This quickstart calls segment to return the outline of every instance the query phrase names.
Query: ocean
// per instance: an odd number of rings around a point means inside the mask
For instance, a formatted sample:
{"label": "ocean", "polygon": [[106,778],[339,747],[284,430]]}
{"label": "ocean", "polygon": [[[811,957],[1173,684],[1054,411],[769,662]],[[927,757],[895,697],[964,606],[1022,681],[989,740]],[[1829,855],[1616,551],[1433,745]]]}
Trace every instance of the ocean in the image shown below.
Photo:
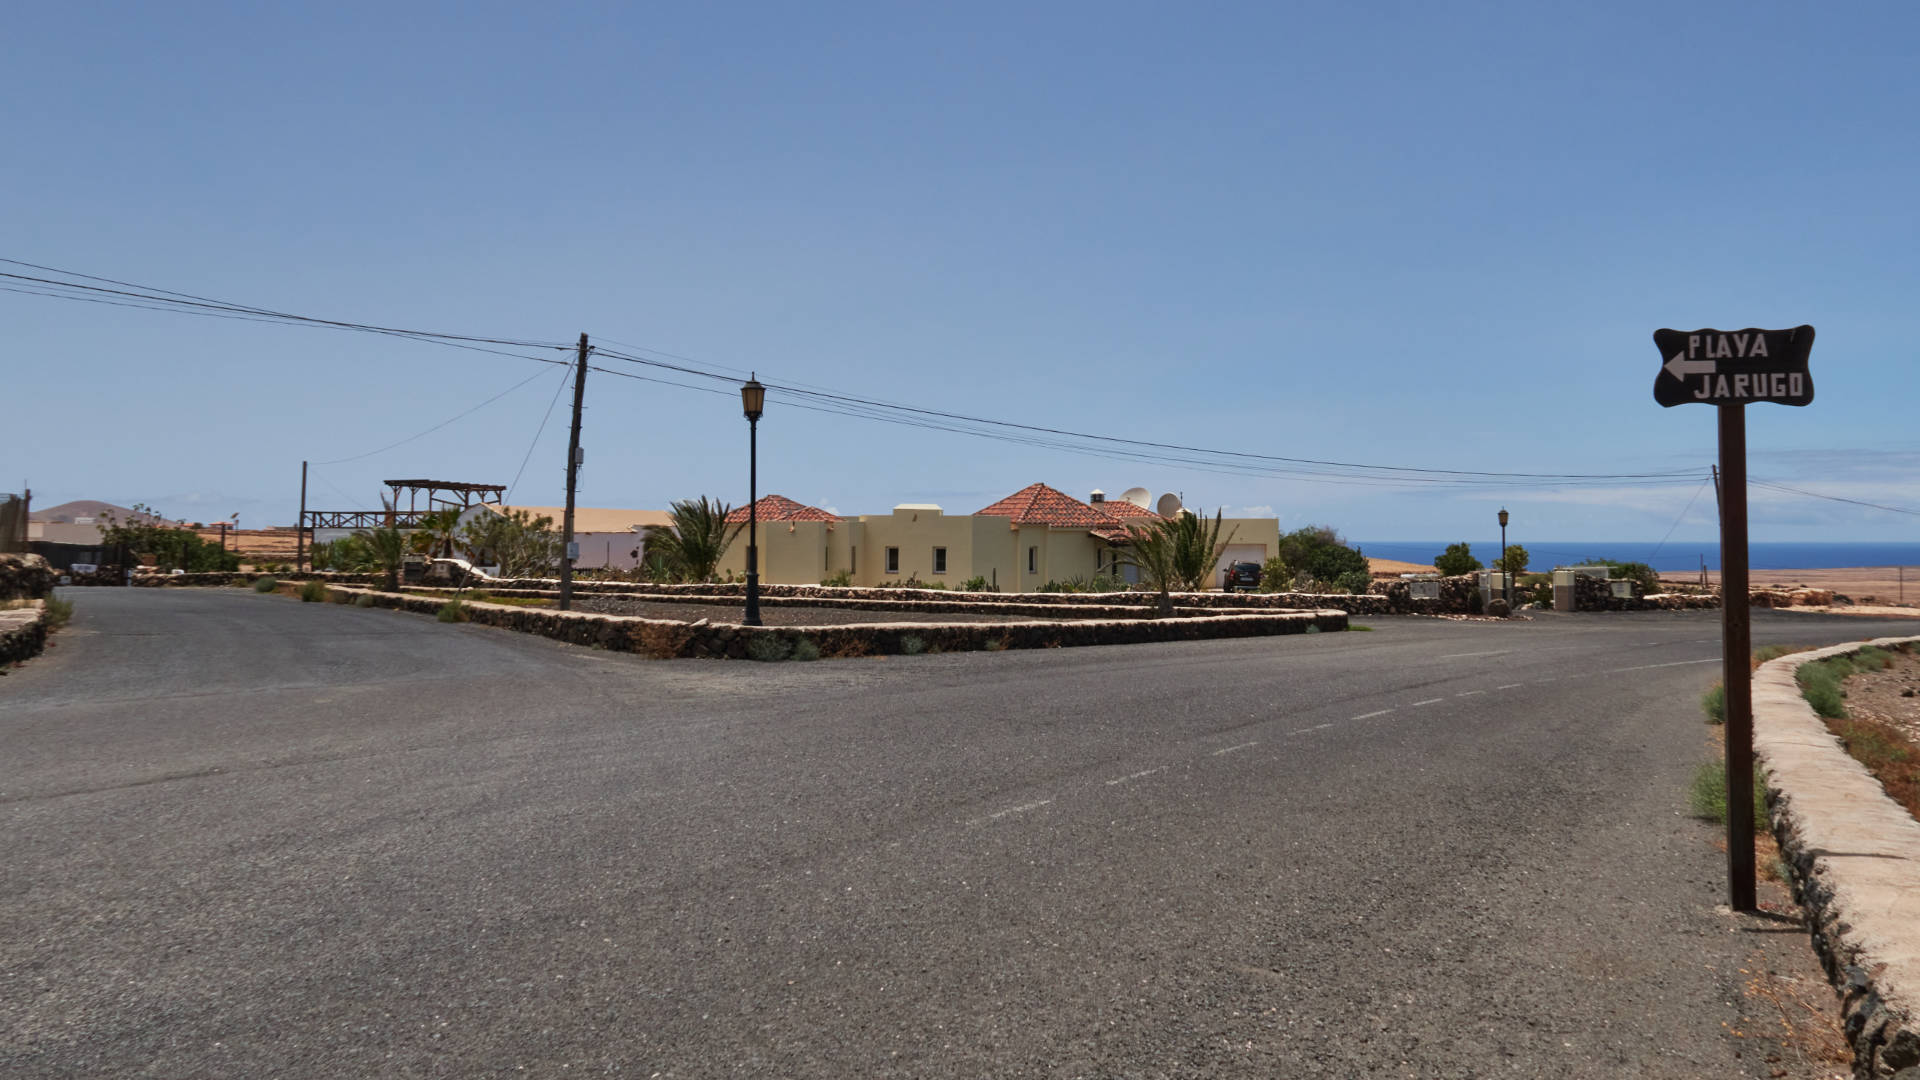
{"label": "ocean", "polygon": [[[1647,563],[1661,572],[1699,570],[1703,556],[1708,570],[1720,569],[1718,542],[1668,541],[1663,545],[1650,541],[1536,541],[1509,533],[1508,542],[1527,548],[1530,571],[1544,571],[1557,565],[1572,565],[1595,557]],[[1849,543],[1751,542],[1749,548],[1750,569],[1763,570],[1890,566],[1920,567],[1920,543],[1853,542]],[[1370,541],[1354,541],[1368,556],[1428,564],[1452,542]],[[1468,538],[1473,554],[1485,564],[1499,555],[1498,535],[1487,540]]]}

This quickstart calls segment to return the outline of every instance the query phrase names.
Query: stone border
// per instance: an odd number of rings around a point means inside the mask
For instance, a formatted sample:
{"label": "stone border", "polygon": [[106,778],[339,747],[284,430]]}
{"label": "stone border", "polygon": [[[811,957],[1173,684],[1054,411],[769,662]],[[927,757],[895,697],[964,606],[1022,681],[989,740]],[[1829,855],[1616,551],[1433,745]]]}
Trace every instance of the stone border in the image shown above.
{"label": "stone border", "polygon": [[33,599],[28,607],[0,611],[0,667],[24,661],[40,654],[44,649],[50,630],[45,600]]}
{"label": "stone border", "polygon": [[[823,657],[908,654],[907,639],[919,639],[921,651],[961,651],[1068,647],[1265,636],[1348,629],[1348,614],[1338,609],[1213,615],[1167,619],[1088,619],[1050,622],[992,623],[884,622],[815,627],[749,627],[726,623],[686,622],[462,601],[472,622],[538,635],[569,643],[666,658],[745,659],[749,643],[757,638],[778,640],[790,648],[802,640],[812,641]],[[329,598],[369,596],[377,607],[435,616],[448,600],[329,584]],[[296,596],[299,583],[283,582],[278,592]]]}
{"label": "stone border", "polygon": [[1889,797],[1864,766],[1851,757],[1801,695],[1794,673],[1803,664],[1876,646],[1920,642],[1920,637],[1893,637],[1797,653],[1764,664],[1753,676],[1755,751],[1765,768],[1774,833],[1794,872],[1795,895],[1808,913],[1813,941],[1831,980],[1843,990],[1844,1031],[1854,1051],[1854,1075],[1862,1080],[1878,1080],[1920,1064],[1920,822]]}

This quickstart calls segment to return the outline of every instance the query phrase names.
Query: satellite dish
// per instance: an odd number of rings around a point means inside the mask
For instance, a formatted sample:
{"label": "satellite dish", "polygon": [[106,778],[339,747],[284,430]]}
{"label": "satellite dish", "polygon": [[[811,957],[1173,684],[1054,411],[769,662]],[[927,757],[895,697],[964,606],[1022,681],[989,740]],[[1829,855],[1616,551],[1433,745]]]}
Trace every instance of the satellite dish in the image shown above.
{"label": "satellite dish", "polygon": [[1122,500],[1143,509],[1148,507],[1151,496],[1148,488],[1136,486],[1128,489],[1120,496]]}
{"label": "satellite dish", "polygon": [[1157,512],[1163,517],[1172,517],[1179,513],[1183,508],[1180,498],[1175,493],[1165,493],[1159,499],[1156,505]]}

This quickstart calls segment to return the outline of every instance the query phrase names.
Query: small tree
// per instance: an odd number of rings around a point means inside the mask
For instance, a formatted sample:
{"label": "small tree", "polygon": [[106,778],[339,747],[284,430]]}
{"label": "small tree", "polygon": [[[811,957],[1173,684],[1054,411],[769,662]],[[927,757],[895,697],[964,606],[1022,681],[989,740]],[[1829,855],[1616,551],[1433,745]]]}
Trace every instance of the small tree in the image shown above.
{"label": "small tree", "polygon": [[1525,572],[1530,558],[1529,554],[1524,547],[1517,545],[1508,545],[1505,550],[1505,556],[1494,560],[1493,567],[1496,571],[1507,572],[1517,575]]}
{"label": "small tree", "polygon": [[545,515],[535,516],[522,508],[503,512],[487,512],[476,515],[458,534],[458,541],[473,562],[496,567],[503,577],[542,576],[550,572],[560,557],[563,545],[560,534],[553,529],[553,518]]}
{"label": "small tree", "polygon": [[1466,541],[1448,545],[1444,552],[1433,560],[1433,564],[1442,575],[1456,576],[1470,573],[1482,569],[1482,562],[1471,554],[1470,545]]}
{"label": "small tree", "polygon": [[1308,526],[1281,537],[1276,557],[1286,571],[1287,581],[1294,581],[1302,577],[1325,586],[1331,586],[1358,573],[1370,573],[1369,564],[1360,550],[1347,545],[1331,526]]}
{"label": "small tree", "polygon": [[1218,511],[1212,520],[1184,511],[1169,518],[1155,520],[1145,527],[1130,526],[1130,546],[1119,554],[1120,562],[1138,567],[1146,584],[1159,592],[1159,612],[1163,618],[1172,614],[1171,591],[1203,591],[1210,583],[1220,557],[1232,534],[1224,541],[1219,537],[1223,519]]}
{"label": "small tree", "polygon": [[104,522],[100,528],[102,547],[121,549],[133,557],[152,558],[159,568],[201,572],[238,570],[240,560],[238,553],[224,550],[217,544],[204,539],[191,529],[173,524],[147,505],[135,503],[133,515],[123,524],[110,512],[103,514]]}
{"label": "small tree", "polygon": [[703,495],[696,500],[681,500],[671,504],[672,526],[670,530],[657,530],[648,537],[647,554],[661,556],[679,581],[704,582],[714,578],[718,566],[731,544],[745,528],[745,524],[728,526],[727,518],[731,510],[726,504]]}

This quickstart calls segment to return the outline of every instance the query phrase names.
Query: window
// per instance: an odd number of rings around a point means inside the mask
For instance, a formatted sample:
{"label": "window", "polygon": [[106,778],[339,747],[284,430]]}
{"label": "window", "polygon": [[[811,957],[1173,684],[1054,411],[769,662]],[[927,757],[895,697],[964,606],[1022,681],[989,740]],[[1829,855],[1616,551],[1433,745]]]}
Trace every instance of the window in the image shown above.
{"label": "window", "polygon": [[1029,547],[1028,551],[1027,566],[1027,572],[1031,574],[1037,573],[1037,547]]}
{"label": "window", "polygon": [[947,572],[947,549],[943,547],[934,547],[933,552],[933,574],[943,574]]}
{"label": "window", "polygon": [[886,573],[895,574],[899,573],[899,549],[896,547],[886,547]]}

